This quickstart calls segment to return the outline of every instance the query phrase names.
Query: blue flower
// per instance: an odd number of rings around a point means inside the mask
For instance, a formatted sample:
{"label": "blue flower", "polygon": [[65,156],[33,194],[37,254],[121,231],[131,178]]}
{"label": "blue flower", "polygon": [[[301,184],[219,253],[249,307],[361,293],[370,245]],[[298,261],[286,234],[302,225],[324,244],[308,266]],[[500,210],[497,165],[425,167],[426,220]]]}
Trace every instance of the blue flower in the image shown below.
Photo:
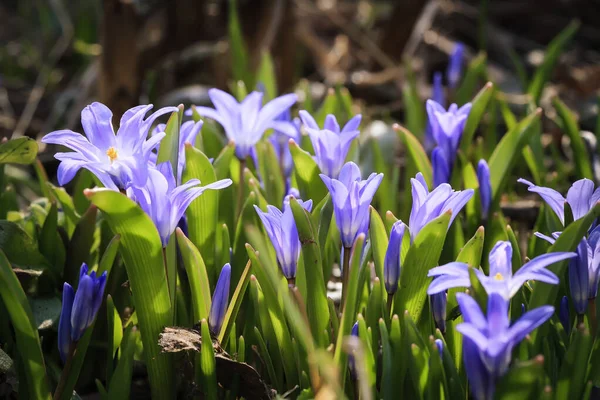
{"label": "blue flower", "polygon": [[324,124],[324,128],[320,129],[313,117],[303,109],[299,114],[311,140],[315,153],[315,159],[322,173],[330,178],[337,179],[341,169],[345,162],[351,143],[359,134],[358,128],[361,121],[361,115],[356,115],[346,123],[343,129],[341,129],[334,115],[327,115]]}
{"label": "blue flower", "polygon": [[389,295],[393,295],[397,291],[401,268],[401,262],[400,258],[401,252],[401,248],[406,226],[402,221],[396,221],[392,227],[390,237],[384,260],[384,282],[386,290]]}
{"label": "blue flower", "polygon": [[574,220],[578,220],[587,214],[590,210],[600,199],[600,188],[594,189],[594,182],[588,179],[582,179],[574,182],[568,191],[566,198],[555,190],[550,188],[537,186],[531,182],[521,178],[517,181],[528,185],[528,191],[539,194],[542,198],[550,207],[558,217],[562,224],[565,225],[564,206],[566,201],[570,206]]}
{"label": "blue flower", "polygon": [[[510,364],[514,347],[519,343],[530,333],[549,319],[555,310],[552,306],[543,306],[527,312],[511,325],[508,313],[509,301],[497,293],[493,293],[488,297],[487,316],[484,315],[476,301],[468,295],[463,293],[457,293],[456,297],[465,322],[460,324],[456,328],[470,343],[464,343],[464,360],[468,377],[472,387],[472,393],[476,399],[493,399],[495,380],[506,373]],[[475,366],[484,366],[485,373],[479,372]]]}
{"label": "blue flower", "polygon": [[[588,306],[588,299],[596,299],[600,277],[600,227],[596,227],[589,235],[587,239],[583,238],[576,250],[577,257],[571,260],[568,267],[569,279],[569,289],[574,308],[578,314],[585,314]],[[553,244],[562,232],[554,232],[551,238],[536,231],[536,236]]]}
{"label": "blue flower", "polygon": [[342,246],[348,249],[352,247],[357,236],[361,233],[366,233],[368,228],[369,220],[369,206],[383,178],[383,174],[378,174],[372,173],[366,180],[362,180],[360,171],[358,166],[352,162],[348,162],[342,167],[338,179],[333,179],[323,174],[319,175],[328,188],[333,202],[335,219],[341,235]]}
{"label": "blue flower", "polygon": [[[196,143],[196,138],[203,125],[203,121],[196,122],[192,121],[186,121],[181,125],[179,135],[178,167],[177,170],[177,184],[181,184],[182,175],[186,164],[185,144],[189,142],[192,146]],[[158,124],[153,133],[153,134],[160,134],[166,130],[166,124]],[[157,157],[157,153],[152,153],[150,158],[151,164],[156,165]]]}
{"label": "blue flower", "polygon": [[430,193],[422,174],[418,173],[415,178],[411,178],[412,196],[413,201],[409,221],[409,228],[411,236],[411,240],[414,240],[418,233],[426,224],[448,211],[452,212],[449,227],[461,210],[473,195],[474,191],[471,189],[460,191],[454,191],[449,184],[442,184]]}
{"label": "blue flower", "polygon": [[106,270],[100,277],[96,277],[96,272],[92,271],[88,276],[88,267],[85,263],[81,265],[78,287],[75,293],[72,286],[65,282],[63,286],[63,295],[62,306],[58,330],[58,345],[61,358],[65,362],[71,343],[79,341],[85,331],[94,321],[102,303],[106,280],[107,275]]}
{"label": "blue flower", "polygon": [[149,169],[149,175],[147,183],[142,189],[133,187],[127,190],[128,196],[136,201],[140,206],[150,217],[154,223],[159,233],[163,247],[167,245],[169,238],[174,231],[189,205],[206,190],[211,189],[215,190],[230,186],[232,181],[228,179],[220,180],[201,188],[199,180],[193,179],[180,186],[176,186],[172,168],[168,161]]}
{"label": "blue flower", "polygon": [[461,42],[457,42],[450,56],[448,67],[446,73],[448,84],[450,88],[456,88],[462,76],[463,65],[464,51],[464,46]]}
{"label": "blue flower", "polygon": [[296,103],[298,97],[294,94],[289,94],[278,97],[262,105],[263,94],[259,92],[252,92],[239,104],[232,95],[218,89],[210,89],[208,93],[215,108],[197,106],[196,110],[201,116],[211,118],[223,126],[227,138],[234,141],[238,158],[244,160],[249,156],[252,149],[261,138],[266,130],[271,128],[277,131],[284,132],[291,137],[295,134],[296,129],[292,123],[276,119],[280,115]]}
{"label": "blue flower", "polygon": [[460,108],[455,104],[451,104],[447,110],[435,101],[431,100],[427,100],[426,105],[428,116],[428,121],[431,127],[432,134],[438,147],[443,151],[444,158],[448,164],[448,171],[452,171],[456,155],[468,116],[472,107],[471,103],[467,103]]}
{"label": "blue flower", "polygon": [[229,295],[231,272],[231,265],[228,263],[223,266],[216,285],[211,304],[209,319],[209,327],[212,334],[217,335],[220,331],[227,309],[229,299]]}
{"label": "blue flower", "polygon": [[[509,241],[499,241],[489,253],[489,277],[478,269],[474,270],[480,282],[488,294],[496,293],[507,299],[513,297],[527,280],[535,280],[551,284],[559,284],[559,278],[546,267],[554,263],[575,257],[577,253],[567,252],[555,252],[541,255],[524,264],[513,276],[512,269],[512,247]],[[428,273],[428,277],[435,277],[428,289],[427,293],[431,295],[456,287],[470,287],[469,265],[459,262],[452,262],[442,266],[433,268]]]}
{"label": "blue flower", "polygon": [[161,115],[177,111],[177,107],[169,107],[161,108],[144,120],[146,113],[151,109],[153,105],[142,105],[132,108],[125,112],[121,119],[119,129],[115,135],[112,124],[112,113],[105,105],[95,102],[85,108],[81,114],[81,121],[86,136],[67,130],[54,131],[44,136],[42,143],[62,145],[75,151],[55,153],[55,158],[61,161],[57,175],[59,184],[63,185],[71,181],[75,175],[81,168],[85,168],[94,174],[105,187],[114,190],[124,189],[131,185],[138,187],[145,185],[148,175],[148,164],[152,151],[165,136],[164,132],[146,140],[152,123]]}
{"label": "blue flower", "polygon": [[487,219],[491,205],[492,197],[492,192],[489,167],[486,161],[482,159],[478,162],[477,175],[479,186],[480,197],[482,212],[482,217],[484,220]]}
{"label": "blue flower", "polygon": [[[267,205],[267,212],[263,212],[258,206],[254,206],[274,247],[277,259],[283,274],[288,279],[293,279],[296,275],[297,263],[300,253],[300,245],[298,232],[291,207],[288,200],[284,203],[283,212],[276,207],[271,205]],[[301,206],[309,212],[312,208],[312,200],[304,201],[298,200]]]}

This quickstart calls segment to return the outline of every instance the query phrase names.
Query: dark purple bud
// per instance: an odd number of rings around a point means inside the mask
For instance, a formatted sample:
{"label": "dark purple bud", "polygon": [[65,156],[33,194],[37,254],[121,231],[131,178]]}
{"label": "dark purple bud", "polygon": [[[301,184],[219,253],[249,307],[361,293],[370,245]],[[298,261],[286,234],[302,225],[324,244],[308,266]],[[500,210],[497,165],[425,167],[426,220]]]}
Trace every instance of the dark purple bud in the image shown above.
{"label": "dark purple bud", "polygon": [[229,293],[231,273],[231,265],[228,263],[223,266],[217,282],[212,300],[209,318],[209,326],[212,334],[217,335],[220,330],[227,310],[229,298]]}
{"label": "dark purple bud", "polygon": [[66,281],[63,286],[62,305],[58,329],[58,346],[60,355],[63,362],[65,361],[68,353],[71,342],[71,315],[74,298],[74,293],[73,288]]}
{"label": "dark purple bud", "polygon": [[444,334],[446,327],[446,314],[447,296],[447,292],[441,292],[430,296],[433,316],[437,327]]}
{"label": "dark purple bud", "polygon": [[441,339],[436,339],[435,342],[435,344],[439,353],[440,358],[444,357],[443,356],[443,353],[444,345]]}
{"label": "dark purple bud", "polygon": [[400,276],[401,266],[400,256],[401,252],[402,243],[406,226],[401,220],[394,223],[391,231],[390,238],[384,260],[384,281],[386,290],[389,295],[393,295],[396,291],[398,287],[398,281]]}
{"label": "dark purple bud", "polygon": [[450,166],[445,156],[443,151],[440,147],[436,147],[433,151],[431,156],[432,160],[434,187],[438,187],[441,183],[449,183],[450,177]]}
{"label": "dark purple bud", "polygon": [[479,186],[481,204],[482,218],[487,219],[489,212],[492,200],[492,192],[489,167],[486,161],[482,159],[478,162],[477,175]]}
{"label": "dark purple bud", "polygon": [[565,330],[568,336],[569,334],[570,336],[571,325],[570,320],[569,305],[567,296],[563,296],[561,300],[559,312],[559,319]]}
{"label": "dark purple bud", "polygon": [[577,247],[577,257],[570,260],[568,268],[569,280],[569,287],[574,309],[579,314],[585,314],[587,309],[588,301],[589,284],[588,255],[588,242],[584,237]]}
{"label": "dark purple bud", "polygon": [[78,287],[74,297],[71,313],[71,339],[76,342],[82,337],[84,332],[93,322],[102,303],[103,295],[106,282],[106,271],[97,279],[95,271],[88,275],[88,266],[84,263],[81,268]]}

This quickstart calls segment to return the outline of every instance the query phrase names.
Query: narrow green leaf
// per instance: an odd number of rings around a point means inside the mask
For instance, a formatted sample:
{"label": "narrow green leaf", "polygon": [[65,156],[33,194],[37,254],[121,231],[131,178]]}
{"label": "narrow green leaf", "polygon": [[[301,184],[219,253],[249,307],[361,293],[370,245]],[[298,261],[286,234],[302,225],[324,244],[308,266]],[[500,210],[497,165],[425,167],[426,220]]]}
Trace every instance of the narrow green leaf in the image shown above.
{"label": "narrow green leaf", "polygon": [[35,139],[27,137],[19,137],[21,138],[12,139],[0,144],[0,164],[8,163],[21,164],[30,164],[35,161],[38,150],[38,145]]}
{"label": "narrow green leaf", "polygon": [[157,164],[164,162],[170,162],[174,173],[176,176],[178,169],[179,139],[180,135],[180,128],[183,115],[183,105],[179,105],[179,111],[172,113],[166,125],[165,131],[166,136],[162,139],[157,158]]}
{"label": "narrow green leaf", "polygon": [[589,358],[591,354],[594,339],[586,328],[579,326],[575,332],[572,341],[569,346],[566,356],[562,363],[556,389],[556,399],[566,399],[568,398],[580,399],[585,389]]}
{"label": "narrow green leaf", "polygon": [[395,297],[394,306],[394,313],[403,313],[406,309],[418,324],[427,299],[427,290],[429,278],[426,277],[429,270],[437,265],[445,240],[451,213],[447,212],[427,224],[417,235],[407,254],[401,271],[400,284]]}
{"label": "narrow green leaf", "polygon": [[527,92],[531,95],[535,104],[538,104],[544,87],[547,81],[548,81],[561,53],[573,37],[579,28],[581,22],[573,21],[566,27],[551,41],[546,49],[543,62],[538,68],[530,82]]}
{"label": "narrow green leaf", "polygon": [[384,260],[388,245],[388,237],[385,226],[378,212],[371,205],[370,210],[370,223],[369,232],[372,245],[373,256],[375,267],[376,276],[383,282],[384,280]]}
{"label": "narrow green leaf", "polygon": [[575,165],[578,178],[583,178],[594,179],[590,162],[589,155],[582,138],[580,134],[580,130],[579,125],[573,111],[568,108],[566,104],[556,97],[551,101],[564,126],[564,130],[567,134],[570,140],[571,147],[573,151]]}
{"label": "narrow green leaf", "polygon": [[68,236],[71,237],[79,220],[79,216],[76,212],[72,198],[68,195],[64,188],[60,187],[56,187],[48,183],[51,192],[55,199],[61,204],[62,208],[65,218],[65,226]]}
{"label": "narrow green leaf", "polygon": [[132,378],[134,357],[136,345],[139,335],[136,328],[130,325],[125,331],[120,349],[120,357],[113,377],[110,381],[107,398],[112,399],[126,399],[130,397],[131,382]]}
{"label": "narrow green leaf", "polygon": [[202,381],[201,380],[202,389],[207,399],[217,399],[217,387],[216,364],[214,350],[208,323],[206,319],[201,320],[201,333],[202,341],[200,359],[201,359]]}
{"label": "narrow green leaf", "polygon": [[232,58],[231,62],[233,77],[236,81],[242,80],[246,82],[247,86],[252,87],[249,82],[250,76],[248,51],[244,41],[244,37],[238,15],[237,2],[236,0],[228,0],[228,10],[229,8],[228,19],[228,33],[231,57]]}
{"label": "narrow green leaf", "polygon": [[473,141],[474,135],[483,117],[494,92],[494,85],[489,81],[480,91],[471,102],[472,106],[463,131],[460,147],[464,154],[468,154],[469,148],[473,146]]}
{"label": "narrow green leaf", "polygon": [[[208,277],[212,282],[216,277],[216,269],[220,267],[215,264],[215,253],[216,249],[215,245],[219,204],[219,191],[215,190],[206,190],[202,195],[195,199],[187,209],[186,214],[187,218],[189,239],[197,248],[206,264]],[[191,179],[196,179],[200,180],[202,187],[217,181],[214,169],[207,157],[197,149],[190,145],[186,144],[185,150],[186,154],[186,167],[184,171],[182,180],[186,182]]]}
{"label": "narrow green leaf", "polygon": [[320,170],[313,158],[309,153],[303,150],[294,142],[290,142],[289,146],[294,164],[294,173],[301,193],[301,197],[306,200],[312,199],[315,204],[317,204],[327,195],[327,189],[319,176]]}
{"label": "narrow green leaf", "polygon": [[67,247],[67,258],[63,275],[66,282],[68,282],[75,288],[77,284],[80,270],[82,263],[89,262],[91,250],[94,243],[94,234],[96,230],[97,208],[92,204],[78,222]]}
{"label": "narrow green leaf", "polygon": [[[323,275],[321,254],[317,241],[316,231],[312,225],[310,215],[298,202],[295,198],[290,198],[290,204],[298,230],[304,262],[306,278],[306,282],[310,282],[310,289],[307,294],[307,312],[314,337],[318,339],[322,336],[321,333],[328,327],[329,321],[329,309],[327,303],[326,289]],[[325,346],[326,343],[319,343]]]}
{"label": "narrow green leaf", "polygon": [[503,187],[508,178],[509,174],[517,160],[517,156],[521,154],[520,151],[527,142],[530,134],[533,133],[532,126],[541,118],[541,109],[538,109],[518,123],[514,128],[509,130],[499,143],[488,161],[492,191],[495,204],[503,192]]}
{"label": "narrow green leaf", "polygon": [[221,327],[221,331],[219,332],[218,339],[219,343],[223,346],[227,344],[226,340],[228,339],[235,323],[236,318],[246,291],[250,275],[251,263],[249,260],[244,269],[232,296]]}
{"label": "narrow green leaf", "polygon": [[485,79],[487,62],[487,55],[484,53],[479,53],[469,64],[468,66],[461,84],[456,93],[456,102],[460,105],[466,104],[471,98],[479,81]]}
{"label": "narrow green leaf", "polygon": [[415,75],[411,65],[410,60],[405,60],[404,64],[405,66],[406,79],[404,84],[402,87],[402,93],[405,110],[405,115],[406,125],[409,131],[415,133],[422,140],[425,131],[426,123],[426,111],[418,89]]}
{"label": "narrow green leaf", "polygon": [[113,374],[114,364],[114,359],[116,352],[120,346],[123,336],[123,331],[121,318],[116,309],[111,295],[109,294],[106,301],[107,317],[107,365],[106,382],[110,382]]}
{"label": "narrow green leaf", "polygon": [[431,187],[433,180],[433,176],[432,167],[426,152],[417,138],[407,129],[400,125],[396,124],[392,128],[398,132],[400,138],[406,147],[410,159],[418,171],[422,173],[429,187]]}
{"label": "narrow green leaf", "polygon": [[177,243],[180,250],[184,265],[189,281],[192,300],[192,309],[193,319],[195,323],[203,319],[207,319],[210,313],[211,299],[211,290],[208,275],[203,258],[198,250],[178,227],[176,231]]}
{"label": "narrow green leaf", "polygon": [[163,261],[161,240],[154,224],[146,214],[131,200],[121,193],[108,190],[87,190],[86,195],[102,212],[113,232],[121,236],[120,252],[125,264],[136,309],[153,398],[162,399],[171,399],[174,395],[172,357],[161,352],[156,340],[164,327],[172,324],[173,318],[167,283],[165,277],[165,267]]}
{"label": "narrow green leaf", "polygon": [[263,51],[261,57],[261,61],[258,69],[256,81],[257,81],[257,85],[260,84],[264,87],[265,99],[267,101],[274,99],[277,95],[277,83],[275,71],[272,57],[268,51]]}
{"label": "narrow green leaf", "polygon": [[44,359],[38,334],[30,307],[25,294],[5,254],[0,250],[0,296],[8,312],[8,316],[15,331],[16,342],[27,381],[20,384],[27,384],[29,394],[37,399],[51,399],[46,374]]}

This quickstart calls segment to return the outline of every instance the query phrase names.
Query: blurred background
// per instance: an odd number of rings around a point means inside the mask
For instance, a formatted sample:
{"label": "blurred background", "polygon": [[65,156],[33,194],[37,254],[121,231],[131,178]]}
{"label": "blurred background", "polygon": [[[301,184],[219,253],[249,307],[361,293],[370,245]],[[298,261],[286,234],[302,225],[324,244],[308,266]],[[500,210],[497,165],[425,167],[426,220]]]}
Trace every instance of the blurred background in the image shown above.
{"label": "blurred background", "polygon": [[[406,106],[403,95],[409,76],[421,99],[430,97],[432,76],[435,71],[444,71],[456,42],[464,42],[466,63],[486,58],[485,66],[472,86],[472,96],[488,80],[493,81],[511,107],[524,106],[529,100],[523,95],[528,78],[544,58],[544,51],[549,42],[575,19],[580,23],[577,33],[561,56],[540,101],[542,108],[556,93],[580,115],[582,128],[593,130],[600,76],[600,0],[465,0],[461,1],[439,0],[165,0],[3,0],[0,4],[0,138],[24,135],[37,138],[55,129],[79,129],[79,113],[84,106],[95,100],[106,103],[118,119],[126,108],[150,102],[158,106],[184,104],[208,104],[207,91],[211,86],[229,90],[241,79],[250,90],[256,87],[255,71],[265,67],[265,54],[272,55],[267,66],[274,69],[279,94],[301,88],[318,104],[330,88],[347,87],[354,100],[354,107],[369,120],[383,119],[403,121]],[[43,163],[51,162],[51,153],[41,153]]]}

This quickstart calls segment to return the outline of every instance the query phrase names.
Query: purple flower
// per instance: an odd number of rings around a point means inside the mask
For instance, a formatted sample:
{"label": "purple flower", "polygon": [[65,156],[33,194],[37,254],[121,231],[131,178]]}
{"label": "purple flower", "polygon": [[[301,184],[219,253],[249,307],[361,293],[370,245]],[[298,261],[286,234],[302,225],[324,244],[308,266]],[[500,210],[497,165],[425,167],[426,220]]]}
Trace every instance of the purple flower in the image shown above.
{"label": "purple flower", "polygon": [[451,171],[453,167],[456,154],[471,107],[471,103],[467,103],[460,108],[455,104],[451,104],[447,111],[444,107],[432,100],[427,100],[426,105],[428,116],[428,121],[431,127],[432,133],[438,147],[442,148],[444,157],[448,163],[448,170]]}
{"label": "purple flower", "polygon": [[444,291],[437,293],[430,296],[433,317],[437,327],[442,333],[445,333],[446,325],[446,319],[447,293]]}
{"label": "purple flower", "polygon": [[229,295],[231,272],[231,265],[228,263],[223,266],[216,285],[211,304],[209,318],[209,327],[212,334],[217,335],[220,331],[227,309],[229,299]]}
{"label": "purple flower", "polygon": [[[541,255],[526,263],[513,275],[512,270],[512,247],[509,241],[499,241],[489,253],[489,277],[478,269],[474,271],[488,294],[496,293],[508,299],[514,296],[525,282],[529,280],[535,280],[551,284],[558,284],[559,280],[557,276],[545,267],[557,262],[575,257],[577,253],[565,252],[556,252]],[[430,295],[444,291],[450,288],[461,287],[470,287],[469,265],[459,262],[452,262],[442,266],[433,268],[428,273],[428,277],[435,277],[427,290]]]}
{"label": "purple flower", "polygon": [[[577,257],[572,259],[569,264],[568,270],[569,276],[569,288],[574,308],[578,314],[585,314],[588,304],[588,299],[593,299],[597,296],[598,286],[600,278],[600,227],[596,227],[589,235],[587,239],[583,238],[576,250]],[[551,238],[536,231],[536,236],[553,244],[562,232],[554,232]]]}
{"label": "purple flower", "polygon": [[359,134],[358,128],[361,121],[361,115],[356,115],[346,123],[343,129],[341,129],[334,115],[327,115],[324,124],[324,128],[320,129],[313,117],[306,110],[301,110],[299,114],[304,126],[310,137],[315,153],[315,159],[322,173],[330,178],[336,179],[345,162],[351,143]]}
{"label": "purple flower", "polygon": [[96,277],[96,272],[92,271],[88,276],[88,266],[83,262],[80,271],[79,281],[76,293],[69,284],[65,282],[63,288],[63,295],[62,306],[58,330],[58,344],[60,356],[65,362],[71,343],[79,341],[86,329],[91,326],[95,319],[102,302],[106,281],[107,274],[105,270],[100,277]]}
{"label": "purple flower", "polygon": [[176,186],[172,168],[170,162],[164,162],[149,170],[149,175],[147,183],[143,188],[131,188],[127,190],[128,196],[136,201],[140,206],[150,217],[154,223],[159,233],[163,247],[167,245],[169,238],[174,231],[188,206],[207,189],[221,189],[230,186],[232,181],[228,179],[220,180],[201,188],[199,180],[193,179],[180,186]]}
{"label": "purple flower", "polygon": [[148,175],[148,163],[152,151],[165,136],[164,132],[146,140],[151,124],[161,115],[177,111],[177,107],[166,107],[158,110],[145,119],[146,113],[151,109],[153,105],[142,105],[132,108],[125,112],[121,119],[119,129],[115,135],[112,123],[112,113],[105,105],[95,102],[84,108],[81,114],[81,121],[86,136],[67,130],[54,131],[44,136],[42,143],[62,145],[75,151],[55,153],[55,158],[61,161],[58,170],[58,183],[63,185],[71,181],[80,168],[84,168],[93,173],[105,187],[114,190],[124,189],[131,185],[138,187],[145,185]]}
{"label": "purple flower", "polygon": [[[351,353],[348,357],[348,365],[350,373],[351,376],[353,380],[356,380],[357,374],[356,376],[356,371],[355,358]],[[359,330],[358,321],[357,323],[356,321],[351,330],[351,336],[358,337],[359,337]]]}
{"label": "purple flower", "polygon": [[482,218],[485,220],[488,216],[491,204],[492,198],[492,192],[490,176],[490,171],[488,165],[486,161],[482,159],[478,164],[477,173],[482,211]]}
{"label": "purple flower", "polygon": [[369,206],[383,178],[383,174],[378,174],[372,173],[366,180],[362,180],[360,171],[358,166],[352,162],[348,162],[342,167],[338,179],[333,179],[323,174],[319,175],[328,188],[333,202],[335,219],[341,235],[343,247],[348,248],[352,247],[357,236],[361,233],[366,233],[368,228],[369,220]]}
{"label": "purple flower", "polygon": [[265,131],[270,128],[294,136],[296,128],[289,122],[277,120],[277,117],[296,103],[298,97],[294,94],[289,94],[278,97],[262,105],[263,94],[259,92],[252,92],[239,104],[232,95],[218,89],[210,89],[208,93],[215,108],[198,106],[196,110],[201,116],[213,119],[223,126],[227,138],[235,142],[237,158],[244,160],[250,155],[251,150],[262,137]]}
{"label": "purple flower", "polygon": [[392,295],[397,291],[401,268],[401,261],[400,259],[402,243],[406,227],[406,226],[402,221],[398,221],[393,224],[384,260],[384,273],[385,287],[388,294]]}
{"label": "purple flower", "polygon": [[[283,212],[276,207],[271,205],[267,205],[267,212],[263,212],[258,206],[254,206],[274,247],[277,259],[283,274],[288,279],[293,279],[296,275],[297,262],[300,254],[300,244],[297,227],[294,218],[288,199],[284,204]],[[310,212],[312,208],[312,200],[305,201],[297,200],[303,208]]]}
{"label": "purple flower", "polygon": [[574,220],[578,220],[587,214],[590,210],[600,199],[600,188],[594,190],[594,183],[588,179],[582,179],[574,182],[567,193],[566,199],[560,193],[555,190],[550,188],[537,186],[531,182],[521,178],[517,181],[528,185],[528,191],[539,194],[546,203],[548,204],[558,217],[563,225],[565,224],[564,205],[566,201],[571,209]]}
{"label": "purple flower", "polygon": [[[508,311],[509,301],[497,293],[493,293],[488,297],[487,316],[484,315],[476,301],[468,295],[463,293],[457,293],[456,297],[465,322],[458,325],[456,329],[464,335],[471,343],[465,343],[464,361],[469,380],[472,386],[472,393],[476,399],[493,399],[495,380],[506,373],[510,364],[513,349],[519,343],[531,332],[550,318],[554,311],[553,306],[543,306],[527,312],[510,326]],[[487,374],[483,374],[473,366],[483,366]]]}
{"label": "purple flower", "polygon": [[457,42],[450,56],[449,63],[446,73],[449,87],[452,88],[456,88],[462,76],[463,65],[464,51],[464,46],[461,42]]}
{"label": "purple flower", "polygon": [[443,183],[430,193],[426,183],[422,174],[418,173],[415,178],[411,178],[412,194],[413,203],[409,220],[409,228],[411,236],[411,240],[414,240],[418,233],[426,224],[448,211],[452,211],[452,214],[449,225],[450,225],[464,206],[473,195],[474,191],[471,189],[460,191],[454,191],[449,184]]}
{"label": "purple flower", "polygon": [[[179,135],[178,167],[177,170],[177,184],[181,184],[182,175],[186,164],[185,145],[187,143],[194,145],[196,141],[196,138],[203,125],[203,121],[196,122],[192,121],[186,121],[181,125]],[[154,130],[153,135],[165,132],[166,124],[158,124]],[[152,153],[150,158],[151,164],[156,165],[157,157],[157,153]]]}

